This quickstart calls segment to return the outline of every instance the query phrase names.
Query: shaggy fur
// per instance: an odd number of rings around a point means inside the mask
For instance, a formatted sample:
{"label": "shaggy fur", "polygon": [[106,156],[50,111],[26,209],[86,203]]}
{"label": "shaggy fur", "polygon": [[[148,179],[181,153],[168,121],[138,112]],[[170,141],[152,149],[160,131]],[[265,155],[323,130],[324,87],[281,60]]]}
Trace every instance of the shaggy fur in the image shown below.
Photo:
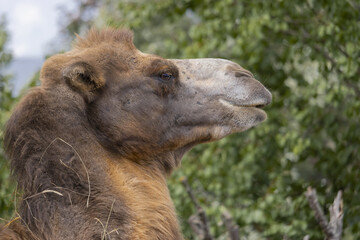
{"label": "shaggy fur", "polygon": [[[19,216],[5,226],[0,227],[0,239],[123,239],[157,239],[161,240],[182,239],[174,209],[166,183],[166,178],[179,163],[183,154],[198,143],[218,139],[230,133],[228,125],[235,124],[234,131],[244,130],[264,120],[266,116],[262,110],[224,107],[218,100],[208,101],[214,105],[213,110],[198,101],[194,106],[203,108],[204,113],[198,114],[196,109],[186,110],[186,101],[202,96],[192,89],[187,90],[179,79],[190,79],[192,75],[179,70],[177,62],[142,53],[136,49],[132,42],[132,33],[127,30],[106,29],[101,31],[93,30],[83,39],[79,37],[72,51],[49,58],[44,64],[41,71],[41,86],[33,89],[18,104],[7,124],[4,136],[6,153],[11,161],[11,169],[18,182],[18,188],[24,193],[18,209]],[[271,101],[271,94],[250,75],[233,76],[241,78],[250,89],[260,105],[265,105]],[[233,66],[228,71],[239,73],[242,69],[233,63],[220,60],[224,64]],[[217,126],[211,127],[207,119],[213,124],[217,118],[225,126],[224,131]],[[247,114],[233,114],[240,109]],[[241,116],[243,120],[232,120],[235,116]],[[198,119],[190,118],[199,115]],[[185,66],[191,64],[184,61]]]}
{"label": "shaggy fur", "polygon": [[[93,99],[101,94],[106,95],[105,90],[98,90],[104,83],[103,68],[117,72],[124,72],[130,68],[127,64],[131,54],[119,54],[113,50],[114,44],[120,52],[136,51],[132,41],[132,33],[126,30],[107,29],[102,31],[91,31],[86,39],[79,38],[74,50],[69,53],[52,57],[44,64],[41,74],[42,87],[35,88],[22,99],[8,122],[5,134],[5,149],[11,161],[11,168],[18,181],[18,187],[25,192],[19,208],[20,218],[4,228],[0,235],[0,239],[181,239],[175,214],[167,189],[164,174],[154,166],[152,172],[142,165],[120,160],[130,152],[131,146],[126,146],[126,140],[115,144],[124,144],[124,150],[114,150],[109,148],[113,142],[106,140],[103,132],[93,128],[98,125],[97,116],[91,116]],[[128,130],[137,131],[135,126],[127,126]],[[125,173],[121,175],[116,172],[121,171]],[[107,146],[111,151],[104,150]]]}

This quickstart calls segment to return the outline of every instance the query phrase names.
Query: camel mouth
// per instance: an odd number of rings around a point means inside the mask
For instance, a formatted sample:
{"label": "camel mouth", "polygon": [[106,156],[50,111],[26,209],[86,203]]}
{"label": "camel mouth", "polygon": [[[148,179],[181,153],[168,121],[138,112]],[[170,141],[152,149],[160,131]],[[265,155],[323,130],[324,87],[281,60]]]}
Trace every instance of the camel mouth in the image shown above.
{"label": "camel mouth", "polygon": [[231,107],[235,107],[252,108],[256,108],[261,109],[265,107],[265,106],[269,104],[265,102],[254,103],[250,104],[237,103],[231,100],[223,99],[219,99],[219,102],[226,106]]}

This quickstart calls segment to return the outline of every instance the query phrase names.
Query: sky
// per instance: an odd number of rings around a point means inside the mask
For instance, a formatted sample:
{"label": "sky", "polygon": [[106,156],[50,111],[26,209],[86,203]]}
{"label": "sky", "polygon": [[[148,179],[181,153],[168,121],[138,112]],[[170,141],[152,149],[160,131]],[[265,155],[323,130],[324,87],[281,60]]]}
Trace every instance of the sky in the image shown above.
{"label": "sky", "polygon": [[12,51],[14,58],[40,58],[47,54],[46,48],[50,41],[54,40],[59,32],[59,20],[61,17],[61,13],[57,8],[62,5],[71,10],[75,5],[75,0],[0,0],[0,15],[6,14],[7,24],[7,29],[10,36],[10,40],[7,46]]}

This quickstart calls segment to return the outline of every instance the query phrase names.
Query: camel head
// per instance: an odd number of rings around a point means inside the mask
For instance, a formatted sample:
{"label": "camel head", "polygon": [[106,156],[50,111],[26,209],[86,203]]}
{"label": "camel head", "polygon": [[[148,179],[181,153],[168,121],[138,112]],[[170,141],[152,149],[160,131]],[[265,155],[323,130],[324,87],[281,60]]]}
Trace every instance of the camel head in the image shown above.
{"label": "camel head", "polygon": [[[243,131],[257,125],[266,119],[266,114],[262,108],[270,103],[272,98],[271,93],[247,70],[235,63],[228,60],[218,59],[167,59],[151,54],[145,54],[136,49],[132,42],[132,34],[127,31],[109,31],[98,32],[94,31],[85,39],[79,39],[76,49],[59,57],[62,63],[57,63],[57,57],[48,60],[50,66],[63,65],[61,72],[64,82],[84,99],[87,117],[95,134],[100,143],[111,152],[118,154],[130,159],[141,159],[146,160],[165,157],[175,159],[175,163],[166,168],[172,169],[179,161],[184,153],[196,144],[218,140],[230,134]],[[46,64],[41,75],[46,76]],[[54,68],[49,71],[54,73]]]}

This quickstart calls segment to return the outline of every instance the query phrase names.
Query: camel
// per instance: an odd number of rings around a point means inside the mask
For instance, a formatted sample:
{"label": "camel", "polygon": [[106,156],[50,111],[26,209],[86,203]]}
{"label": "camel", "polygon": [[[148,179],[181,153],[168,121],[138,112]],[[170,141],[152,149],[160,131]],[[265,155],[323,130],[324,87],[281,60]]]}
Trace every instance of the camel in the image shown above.
{"label": "camel", "polygon": [[155,55],[142,53],[133,45],[133,35],[130,30],[106,28],[102,30],[91,29],[85,38],[79,37],[71,51],[53,56],[46,60],[40,74],[41,85],[29,91],[18,104],[8,122],[4,134],[4,143],[7,155],[11,162],[12,172],[23,195],[18,208],[18,216],[0,229],[0,239],[44,239],[126,239],[157,240],[183,239],[165,178],[179,165],[184,154],[197,144],[218,140],[230,134],[244,131],[264,121],[268,115],[261,109],[272,101],[271,93],[247,70],[235,63],[225,59],[165,59]]}

